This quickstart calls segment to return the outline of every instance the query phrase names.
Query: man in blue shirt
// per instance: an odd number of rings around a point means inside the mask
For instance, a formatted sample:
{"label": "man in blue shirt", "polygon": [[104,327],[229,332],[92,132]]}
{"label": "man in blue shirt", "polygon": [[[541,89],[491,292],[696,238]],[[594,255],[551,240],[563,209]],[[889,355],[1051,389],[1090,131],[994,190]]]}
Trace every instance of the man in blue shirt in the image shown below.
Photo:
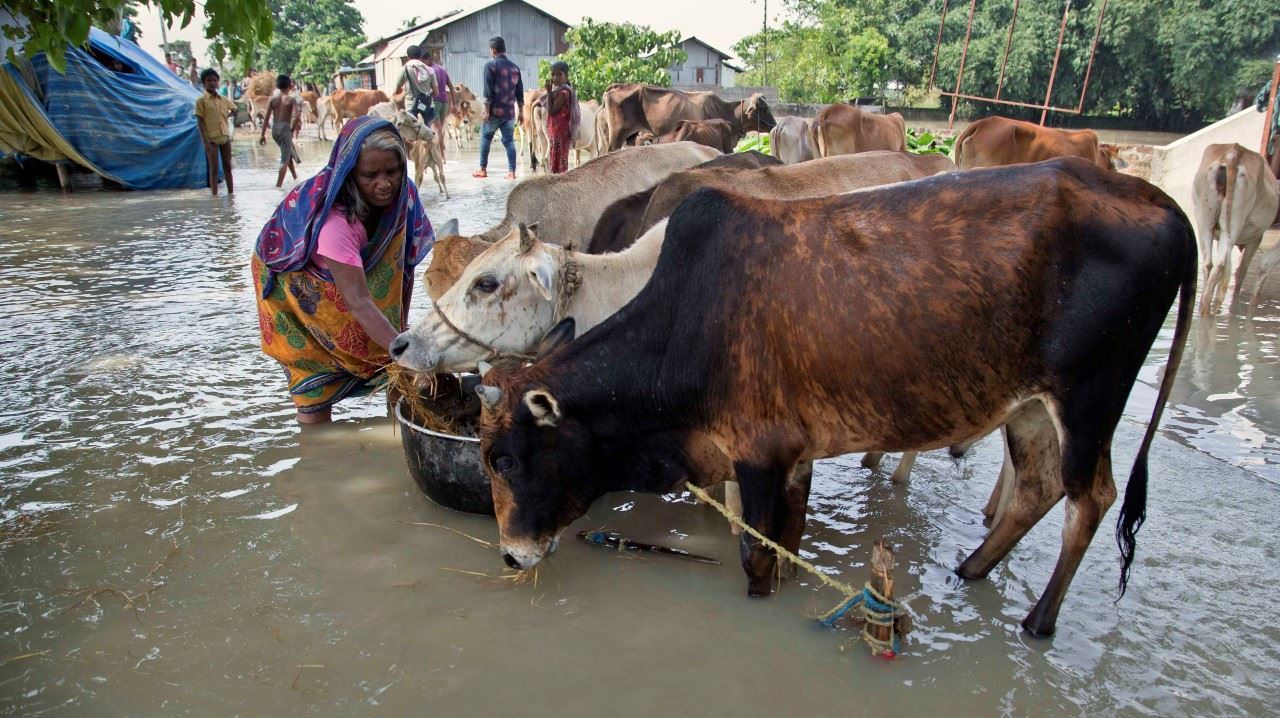
{"label": "man in blue shirt", "polygon": [[495,133],[500,131],[503,145],[506,150],[509,169],[505,179],[515,179],[516,161],[516,148],[513,138],[514,124],[524,121],[522,104],[524,92],[520,68],[506,57],[505,40],[501,37],[494,37],[490,41],[492,59],[484,66],[484,83],[485,111],[481,139],[479,170],[473,173],[473,177],[482,178],[487,177],[487,165],[490,146]]}

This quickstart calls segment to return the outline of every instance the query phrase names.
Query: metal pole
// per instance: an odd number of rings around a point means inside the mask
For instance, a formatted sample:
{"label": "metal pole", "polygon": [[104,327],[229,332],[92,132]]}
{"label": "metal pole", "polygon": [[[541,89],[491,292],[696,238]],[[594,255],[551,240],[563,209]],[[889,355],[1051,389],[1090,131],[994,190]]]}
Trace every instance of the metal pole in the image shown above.
{"label": "metal pole", "polygon": [[929,81],[927,87],[933,89],[935,79],[942,38],[944,29],[949,0],[943,0],[941,20],[937,40],[935,46],[935,54],[931,69]]}
{"label": "metal pole", "polygon": [[767,17],[768,1],[764,0],[763,5],[762,30],[763,39],[764,57],[763,82],[764,86],[768,86],[768,69],[769,59],[768,50]]}
{"label": "metal pole", "polygon": [[1064,11],[1059,33],[1055,55],[1044,102],[1044,107],[1039,123],[1042,127],[1046,121],[1060,57],[1063,38],[1071,4],[1071,0],[1067,0],[1064,4]]}
{"label": "metal pole", "polygon": [[1006,45],[1000,70],[995,99],[999,99],[1000,97],[1008,59],[1020,4],[1020,0],[1014,0],[1013,13],[1009,29]]}
{"label": "metal pole", "polygon": [[1081,113],[1083,109],[1093,63],[1096,56],[1096,51],[1100,36],[1102,22],[1106,11],[1107,0],[1103,0],[1100,7],[1095,33],[1091,49],[1090,57],[1083,83],[1079,104],[1077,106],[1077,113]]}
{"label": "metal pole", "polygon": [[975,9],[977,0],[972,0],[968,20],[968,24],[957,76],[955,94],[952,99],[952,106],[949,121],[948,129],[952,129],[954,125],[954,120],[958,105],[959,99],[958,94],[960,93],[966,61]]}

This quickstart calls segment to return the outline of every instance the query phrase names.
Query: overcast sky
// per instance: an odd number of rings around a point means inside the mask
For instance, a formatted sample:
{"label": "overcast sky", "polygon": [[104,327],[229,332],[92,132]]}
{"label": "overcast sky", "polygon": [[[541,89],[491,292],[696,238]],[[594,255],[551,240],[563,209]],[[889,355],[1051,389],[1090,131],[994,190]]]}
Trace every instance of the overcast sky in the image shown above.
{"label": "overcast sky", "polygon": [[[648,25],[659,31],[677,29],[686,34],[695,35],[726,53],[733,54],[732,44],[761,27],[764,7],[761,0],[645,0],[633,3],[605,2],[598,0],[533,0],[532,4],[571,24],[576,24],[586,15],[598,20]],[[404,19],[417,14],[425,20],[469,3],[465,0],[450,0],[409,4],[399,0],[355,0],[354,4],[364,15],[366,36],[370,40],[396,33]],[[144,7],[139,9],[143,35],[140,46],[162,59],[160,19],[154,7]],[[206,62],[208,41],[203,37],[203,17],[197,16],[186,29],[171,27],[168,31],[169,40],[184,39],[190,41],[201,65]],[[770,23],[775,23],[782,0],[773,0],[769,5]]]}

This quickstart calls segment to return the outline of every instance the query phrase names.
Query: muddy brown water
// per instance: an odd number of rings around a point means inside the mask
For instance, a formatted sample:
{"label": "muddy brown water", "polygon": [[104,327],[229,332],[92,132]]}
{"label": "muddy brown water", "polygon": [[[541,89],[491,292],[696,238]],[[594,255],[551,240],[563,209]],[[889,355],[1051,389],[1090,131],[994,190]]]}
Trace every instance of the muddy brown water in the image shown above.
{"label": "muddy brown water", "polygon": [[[803,556],[842,581],[863,582],[873,541],[883,535],[899,547],[898,586],[917,624],[897,661],[872,658],[850,629],[825,629],[812,619],[840,598],[811,579],[789,580],[772,599],[747,599],[735,541],[716,514],[683,498],[616,494],[601,499],[571,530],[603,527],[722,559],[721,566],[621,555],[569,539],[538,571],[536,584],[511,585],[496,551],[470,539],[496,540],[493,519],[458,514],[433,505],[416,490],[380,399],[343,404],[333,426],[299,431],[278,368],[259,352],[246,259],[260,226],[278,200],[270,149],[236,141],[238,194],[214,199],[201,191],[0,194],[0,528],[0,713],[7,715],[349,714],[379,707],[388,715],[777,715],[781,714],[1264,715],[1280,709],[1280,639],[1276,603],[1280,466],[1277,354],[1280,301],[1263,301],[1255,316],[1198,320],[1176,393],[1151,456],[1152,494],[1129,594],[1114,604],[1117,563],[1110,512],[1069,593],[1055,639],[1031,640],[1018,625],[1047,580],[1058,551],[1062,508],[1055,509],[985,581],[963,582],[951,572],[984,535],[980,512],[998,469],[1002,449],[989,438],[960,462],[934,451],[920,459],[909,486],[896,487],[849,456],[817,463]],[[453,200],[424,194],[433,221],[459,216],[464,230],[479,230],[498,218],[508,183],[470,180],[474,155],[448,167]],[[1145,424],[1172,332],[1171,322],[1151,356],[1116,439],[1115,462],[1122,482]],[[328,146],[306,141],[304,170],[315,171]]]}

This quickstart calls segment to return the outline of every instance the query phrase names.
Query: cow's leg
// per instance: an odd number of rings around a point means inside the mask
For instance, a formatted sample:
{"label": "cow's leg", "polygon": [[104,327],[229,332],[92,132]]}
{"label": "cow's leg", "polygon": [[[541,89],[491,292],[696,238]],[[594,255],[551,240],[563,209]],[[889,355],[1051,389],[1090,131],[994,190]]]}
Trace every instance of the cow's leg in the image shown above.
{"label": "cow's leg", "polygon": [[908,481],[918,454],[918,452],[910,451],[904,453],[895,470],[891,477],[892,484],[904,484]]}
{"label": "cow's leg", "polygon": [[1014,476],[1010,490],[1008,505],[983,542],[961,565],[955,572],[964,579],[985,578],[993,568],[1063,495],[1060,452],[1056,427],[1042,401],[1031,401],[1010,417],[1006,424],[1008,449],[1013,462]]}
{"label": "cow's leg", "polygon": [[1259,243],[1252,243],[1242,249],[1243,251],[1239,266],[1236,269],[1232,291],[1232,311],[1237,312],[1240,308],[1237,303],[1238,298],[1243,288],[1250,264],[1259,247]]}
{"label": "cow's leg", "polygon": [[956,444],[949,447],[949,455],[954,459],[959,459],[968,454],[972,447],[981,437]]}
{"label": "cow's leg", "polygon": [[1033,635],[1042,637],[1054,634],[1058,613],[1069,586],[1104,515],[1114,502],[1117,494],[1113,479],[1110,452],[1113,432],[1123,410],[1125,395],[1113,396],[1073,396],[1071,405],[1060,410],[1062,442],[1061,478],[1067,501],[1060,554],[1051,578],[1036,604],[1022,623],[1023,628]]}
{"label": "cow's leg", "polygon": [[874,471],[878,468],[884,457],[884,452],[866,452],[861,461],[861,466]]}
{"label": "cow's leg", "polygon": [[1011,497],[1015,478],[1015,472],[1012,458],[1009,447],[1007,429],[1002,425],[1001,429],[1004,457],[996,483],[983,510],[984,516],[984,524],[991,529],[997,524],[1007,508]]}
{"label": "cow's leg", "polygon": [[[799,547],[803,537],[807,514],[807,505],[812,481],[813,461],[802,461],[796,465],[786,486],[785,500],[785,510],[783,516],[780,544],[794,555],[799,555]],[[797,577],[799,568],[796,564],[788,562],[788,577]]]}
{"label": "cow's leg", "polygon": [[[736,460],[734,467],[742,495],[743,520],[762,535],[781,545],[784,531],[788,529],[794,530],[796,518],[786,515],[799,497],[799,489],[789,479],[795,476],[795,462],[751,463]],[[756,538],[744,532],[740,546],[741,561],[748,580],[748,595],[756,598],[771,594],[776,562],[776,554]],[[807,502],[808,480],[804,484],[804,497]],[[803,521],[802,515],[798,520],[802,531]]]}

